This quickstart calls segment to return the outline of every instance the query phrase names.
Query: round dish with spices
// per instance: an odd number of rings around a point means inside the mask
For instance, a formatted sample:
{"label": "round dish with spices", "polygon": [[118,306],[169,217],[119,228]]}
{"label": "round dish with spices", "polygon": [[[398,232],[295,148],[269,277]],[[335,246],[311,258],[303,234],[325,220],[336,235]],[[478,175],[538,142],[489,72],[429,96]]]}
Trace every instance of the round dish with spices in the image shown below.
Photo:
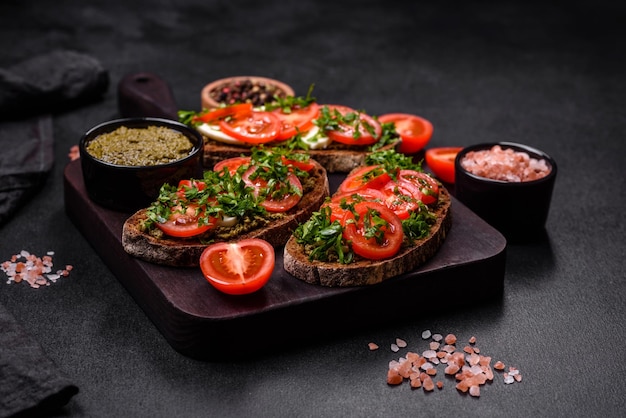
{"label": "round dish with spices", "polygon": [[231,105],[237,103],[250,103],[256,108],[275,101],[275,96],[282,98],[295,95],[293,88],[281,81],[265,77],[253,76],[234,76],[213,81],[205,86],[202,90],[201,95],[201,103],[203,109],[213,109],[225,105]]}

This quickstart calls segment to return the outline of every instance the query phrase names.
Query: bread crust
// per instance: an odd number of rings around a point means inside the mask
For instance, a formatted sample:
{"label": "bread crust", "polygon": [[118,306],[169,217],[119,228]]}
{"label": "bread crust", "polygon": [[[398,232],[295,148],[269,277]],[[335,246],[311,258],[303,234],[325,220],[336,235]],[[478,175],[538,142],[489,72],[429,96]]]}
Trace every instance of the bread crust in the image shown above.
{"label": "bread crust", "polygon": [[348,265],[335,262],[310,261],[300,245],[293,236],[287,241],[284,250],[284,269],[293,276],[308,283],[331,287],[343,287],[372,285],[413,270],[435,255],[443,243],[451,227],[452,222],[451,203],[450,195],[446,189],[441,186],[438,204],[434,212],[438,218],[431,228],[429,236],[423,239],[415,241],[413,246],[405,247],[393,257],[388,259],[377,261],[361,259]]}
{"label": "bread crust", "polygon": [[[142,231],[140,227],[147,218],[147,209],[140,209],[128,218],[123,225],[122,236],[122,246],[127,253],[142,260],[157,264],[179,267],[194,267],[199,265],[199,259],[201,254],[207,246],[196,239],[157,238]],[[329,184],[326,170],[317,162],[313,161],[316,167],[310,172],[311,178],[315,180],[315,187],[304,194],[298,205],[286,213],[285,217],[273,221],[268,225],[252,230],[231,239],[238,240],[248,238],[260,238],[265,240],[275,247],[279,247],[285,244],[298,224],[307,220],[313,212],[319,208],[329,194]]]}
{"label": "bread crust", "polygon": [[[365,164],[365,157],[370,153],[366,147],[354,148],[336,148],[313,150],[307,150],[306,153],[313,159],[322,165],[328,173],[345,173],[349,172],[355,168]],[[251,151],[249,147],[225,144],[211,139],[203,135],[204,139],[204,148],[203,163],[205,167],[211,168],[217,163],[225,159],[237,157],[243,155],[249,155]],[[399,145],[399,141],[380,148],[381,150],[392,149]]]}

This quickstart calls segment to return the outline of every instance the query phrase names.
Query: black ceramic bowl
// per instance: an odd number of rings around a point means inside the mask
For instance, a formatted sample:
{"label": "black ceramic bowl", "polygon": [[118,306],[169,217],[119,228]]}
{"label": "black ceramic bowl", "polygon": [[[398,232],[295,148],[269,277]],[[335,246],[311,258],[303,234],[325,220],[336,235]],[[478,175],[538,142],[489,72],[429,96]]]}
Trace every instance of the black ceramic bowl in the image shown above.
{"label": "black ceramic bowl", "polygon": [[[176,121],[156,118],[127,118],[109,121],[95,126],[84,134],[79,143],[81,162],[85,186],[90,199],[102,206],[119,211],[130,212],[146,207],[158,197],[161,186],[166,183],[176,185],[181,179],[202,178],[203,138],[198,132]],[[149,126],[166,127],[184,134],[194,145],[189,155],[173,162],[163,164],[138,166],[128,165],[119,165],[108,163],[96,158],[87,152],[86,146],[100,135],[111,132],[122,126],[130,128],[145,128]]]}
{"label": "black ceramic bowl", "polygon": [[[540,150],[521,144],[506,142],[486,143],[469,146],[461,150],[458,154],[455,161],[455,192],[456,198],[499,231],[510,241],[528,240],[545,233],[545,225],[548,215],[557,172],[557,165],[553,158]],[[516,182],[490,179],[473,174],[462,166],[462,162],[470,152],[491,149],[494,145],[498,145],[504,150],[509,149],[526,153],[532,158],[545,161],[550,168],[550,172],[544,177],[535,180]]]}

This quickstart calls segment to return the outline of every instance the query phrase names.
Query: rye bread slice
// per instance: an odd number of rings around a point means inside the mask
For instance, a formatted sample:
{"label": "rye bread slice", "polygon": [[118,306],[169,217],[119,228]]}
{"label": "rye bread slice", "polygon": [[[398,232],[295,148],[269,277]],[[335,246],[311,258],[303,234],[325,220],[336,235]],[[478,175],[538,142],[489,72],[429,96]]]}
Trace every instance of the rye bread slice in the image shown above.
{"label": "rye bread slice", "polygon": [[451,202],[450,196],[447,190],[441,186],[439,200],[435,212],[437,219],[436,223],[432,225],[429,236],[416,242],[411,247],[403,247],[397,255],[391,258],[379,261],[368,260],[359,258],[356,262],[347,265],[333,262],[310,261],[300,245],[293,236],[287,242],[284,249],[284,269],[293,276],[308,283],[331,287],[342,287],[372,285],[413,270],[435,255],[445,240],[452,223]]}
{"label": "rye bread slice", "polygon": [[[313,150],[305,151],[310,157],[322,165],[328,173],[346,173],[365,164],[365,158],[370,152],[367,147],[346,147],[339,145],[327,149]],[[241,155],[249,155],[251,151],[250,147],[225,144],[211,139],[204,135],[204,146],[203,163],[205,167],[211,168],[220,161],[225,159],[237,157]],[[381,150],[392,149],[399,145],[399,141],[380,148]]]}
{"label": "rye bread slice", "polygon": [[[208,245],[196,239],[157,238],[142,231],[140,226],[147,218],[147,209],[140,209],[125,221],[122,232],[122,246],[127,253],[142,260],[157,264],[179,267],[193,267],[199,265],[199,259],[201,254]],[[298,205],[287,212],[285,216],[263,227],[252,230],[231,239],[238,240],[246,238],[260,238],[266,240],[275,247],[279,247],[285,244],[298,224],[307,220],[321,205],[329,194],[329,184],[326,171],[319,163],[315,162],[315,167],[310,173],[310,183],[315,186],[311,189],[306,191]]]}

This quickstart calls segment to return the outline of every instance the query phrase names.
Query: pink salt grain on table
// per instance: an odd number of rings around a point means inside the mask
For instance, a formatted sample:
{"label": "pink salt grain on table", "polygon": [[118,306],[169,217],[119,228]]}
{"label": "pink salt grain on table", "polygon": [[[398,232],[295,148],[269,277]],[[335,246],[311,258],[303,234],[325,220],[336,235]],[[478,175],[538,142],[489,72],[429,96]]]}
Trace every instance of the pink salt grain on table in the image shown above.
{"label": "pink salt grain on table", "polygon": [[550,168],[544,159],[540,159],[532,158],[528,153],[514,150],[510,148],[504,149],[499,145],[494,145],[492,148],[478,151],[471,151],[467,153],[461,162],[461,166],[466,170],[474,175],[490,179],[511,182],[521,182],[537,180],[546,176],[550,173]]}
{"label": "pink salt grain on table", "polygon": [[[481,387],[494,380],[494,369],[502,373],[504,383],[508,385],[522,380],[522,375],[516,367],[509,367],[508,371],[504,372],[506,367],[503,362],[497,361],[492,365],[492,357],[479,354],[480,350],[474,345],[477,338],[473,336],[468,340],[472,346],[465,345],[463,349],[456,348],[457,338],[454,334],[448,334],[444,340],[447,344],[435,349],[425,350],[421,355],[412,351],[407,352],[405,356],[390,361],[387,370],[387,383],[392,386],[400,385],[407,379],[413,389],[421,388],[426,392],[431,392],[436,387],[441,390],[444,386],[443,380],[433,381],[433,376],[437,376],[437,368],[441,362],[445,364],[444,379],[454,379],[456,388],[458,392],[477,398],[481,396]],[[432,334],[432,343],[444,338],[439,334]],[[431,332],[421,334],[423,339],[431,339]]]}
{"label": "pink salt grain on table", "polygon": [[0,270],[4,272],[8,278],[7,284],[25,282],[35,289],[55,283],[59,278],[69,276],[70,272],[74,267],[70,265],[66,265],[64,269],[60,269],[53,271],[53,264],[52,257],[55,253],[51,251],[44,256],[39,257],[23,249],[20,253],[12,255],[10,259],[5,261],[0,264]]}

